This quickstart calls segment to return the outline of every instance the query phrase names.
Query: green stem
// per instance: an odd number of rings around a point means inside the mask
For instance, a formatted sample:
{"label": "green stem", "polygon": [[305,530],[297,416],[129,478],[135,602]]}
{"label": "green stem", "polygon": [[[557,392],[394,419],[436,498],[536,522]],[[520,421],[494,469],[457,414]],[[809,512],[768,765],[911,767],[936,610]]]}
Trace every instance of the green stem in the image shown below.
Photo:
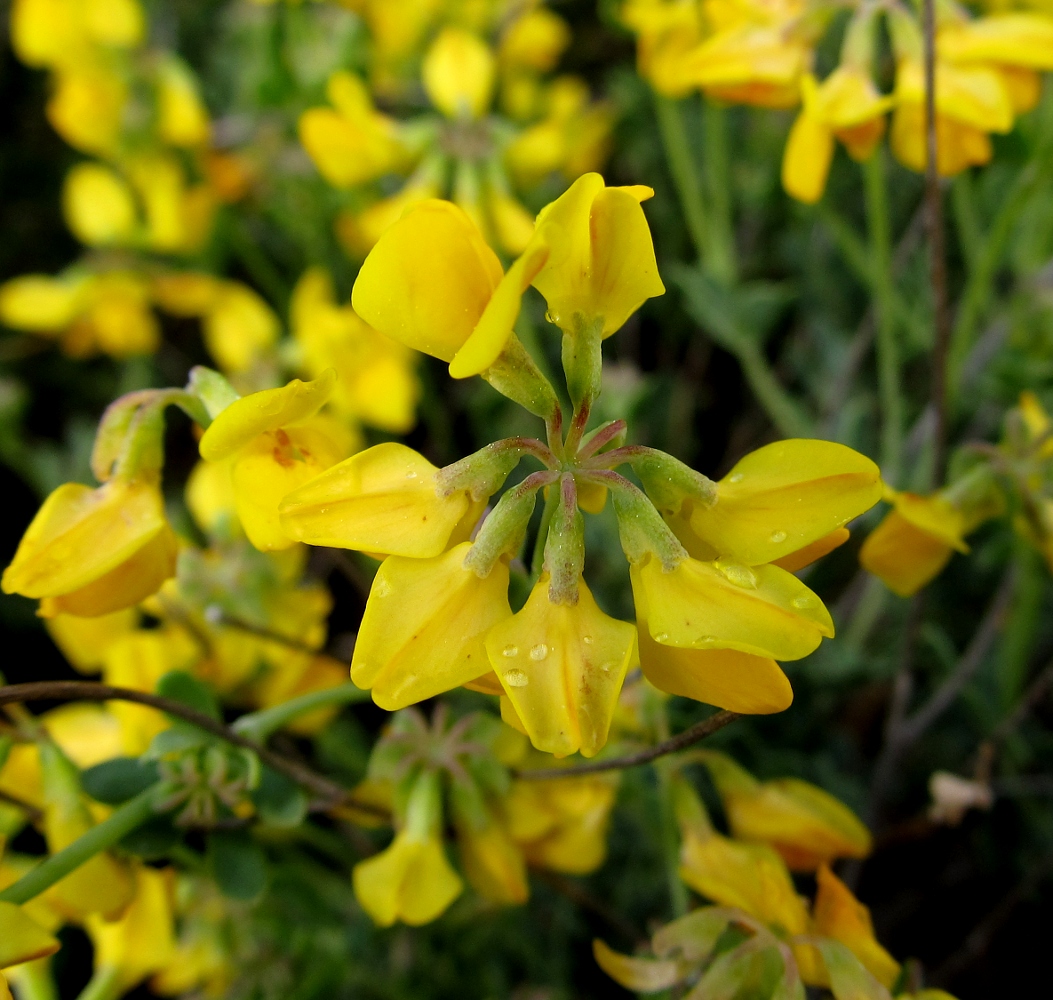
{"label": "green stem", "polygon": [[155,815],[154,803],[162,796],[162,783],[157,783],[117,808],[110,816],[60,851],[45,859],[20,879],[0,892],[0,900],[21,905],[36,897],[97,854],[111,847]]}
{"label": "green stem", "polygon": [[904,405],[901,391],[900,364],[893,302],[892,255],[884,151],[880,147],[864,165],[868,225],[870,238],[871,280],[876,318],[878,378],[882,412],[881,447],[883,474],[885,480],[894,484],[898,481],[904,422]]}
{"label": "green stem", "polygon": [[246,231],[244,222],[232,215],[227,231],[228,240],[234,252],[247,271],[252,280],[266,295],[282,315],[286,314],[291,295],[289,287],[281,272],[261,249],[257,241]]}
{"label": "green stem", "polygon": [[8,974],[16,984],[19,1000],[60,1000],[51,971],[51,958],[47,957],[25,963],[16,969],[9,970]]}
{"label": "green stem", "polygon": [[970,272],[975,270],[977,261],[983,250],[983,238],[976,210],[975,192],[971,173],[967,169],[957,176],[951,184],[951,199],[960,250]]}
{"label": "green stem", "polygon": [[864,591],[856,607],[854,614],[840,633],[846,649],[857,653],[861,652],[871,632],[885,610],[890,593],[878,577],[868,576]]}
{"label": "green stem", "polygon": [[123,992],[119,967],[110,965],[96,968],[90,980],[78,996],[76,1000],[116,1000]]}
{"label": "green stem", "polygon": [[744,335],[731,347],[754,394],[779,431],[787,437],[809,437],[813,432],[812,423],[798,403],[785,391],[775,375],[759,345]]}
{"label": "green stem", "polygon": [[531,572],[532,582],[537,580],[541,574],[544,558],[544,553],[551,521],[560,497],[558,488],[550,488],[543,510],[531,561]]}
{"label": "green stem", "polygon": [[710,211],[709,270],[717,280],[730,285],[738,279],[738,269],[732,215],[731,190],[728,155],[726,111],[722,106],[704,99],[704,137],[703,160]]}
{"label": "green stem", "polygon": [[371,693],[349,682],[337,686],[304,694],[271,708],[251,713],[241,717],[232,724],[231,728],[241,735],[261,743],[273,733],[283,728],[294,719],[317,709],[368,701]]}
{"label": "green stem", "polygon": [[707,222],[699,169],[691,150],[683,117],[683,109],[680,102],[655,94],[655,105],[659,128],[668,167],[674,183],[689,234],[700,261],[708,262],[708,247]]}

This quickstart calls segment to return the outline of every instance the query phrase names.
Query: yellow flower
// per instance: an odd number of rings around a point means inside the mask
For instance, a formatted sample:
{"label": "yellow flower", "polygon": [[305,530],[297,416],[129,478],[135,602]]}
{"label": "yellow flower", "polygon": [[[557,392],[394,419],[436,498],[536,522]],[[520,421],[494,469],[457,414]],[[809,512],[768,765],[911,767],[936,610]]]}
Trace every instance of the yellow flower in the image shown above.
{"label": "yellow flower", "polygon": [[374,331],[347,306],[338,306],[329,274],[322,268],[312,268],[302,276],[294,291],[290,308],[292,332],[301,350],[303,365],[310,377],[317,377],[329,367],[337,372],[338,380],[330,403],[341,413],[393,433],[405,433],[413,427],[420,386],[413,369],[414,358],[404,346]]}
{"label": "yellow flower", "polygon": [[2,970],[51,955],[59,949],[60,943],[51,933],[39,924],[20,907],[8,902],[0,901],[0,997],[10,1000],[11,996]]}
{"label": "yellow flower", "polygon": [[129,608],[93,618],[84,618],[62,614],[51,617],[45,621],[47,631],[66,659],[78,672],[88,674],[98,671],[101,667],[107,650],[112,644],[137,628],[139,616],[135,609]]}
{"label": "yellow flower", "polygon": [[46,107],[47,120],[63,139],[76,149],[93,155],[110,156],[116,152],[125,110],[129,100],[128,86],[124,79],[110,68],[96,63],[81,63],[63,67],[54,75],[52,95]]}
{"label": "yellow flower", "polygon": [[618,781],[617,776],[597,775],[584,777],[515,781],[503,804],[508,830],[532,865],[570,874],[584,875],[596,870],[605,862],[607,850],[606,839],[610,813],[616,797]]}
{"label": "yellow flower", "polygon": [[629,567],[635,600],[645,606],[649,632],[656,643],[694,650],[730,649],[772,659],[793,660],[809,655],[822,640],[834,634],[832,620],[819,598],[793,575],[772,565],[752,567],[729,561],[703,562],[689,557],[667,572],[657,558],[651,557]]}
{"label": "yellow flower", "polygon": [[499,58],[503,69],[511,68],[525,68],[539,72],[548,72],[554,68],[560,56],[571,42],[571,32],[565,21],[546,7],[536,7],[525,12],[511,23],[501,36],[499,48]]}
{"label": "yellow flower", "polygon": [[584,582],[579,578],[577,604],[555,604],[550,599],[548,574],[542,574],[523,609],[489,631],[485,645],[491,663],[535,747],[560,757],[579,751],[586,757],[594,756],[606,743],[609,727],[626,673],[636,658],[636,630],[632,625],[609,617],[601,611]]}
{"label": "yellow flower", "polygon": [[17,0],[12,4],[11,21],[12,43],[19,58],[28,65],[53,67],[81,61],[91,56],[95,47],[122,49],[132,48],[142,41],[145,28],[144,14],[138,0],[98,0],[86,3],[79,0]]}
{"label": "yellow flower", "polygon": [[844,943],[885,988],[891,989],[900,974],[900,965],[876,940],[868,908],[857,900],[845,884],[824,864],[817,871],[818,890],[813,907],[814,932]]}
{"label": "yellow flower", "polygon": [[164,516],[163,501],[156,481],[126,481],[117,479],[95,489],[74,482],[58,487],[47,499],[31,523],[0,583],[4,592],[42,599],[41,613],[45,616],[63,613],[92,617],[131,607],[154,593],[175,570],[176,539]]}
{"label": "yellow flower", "polygon": [[885,131],[885,115],[894,103],[892,97],[883,97],[877,90],[869,74],[849,65],[841,65],[819,85],[811,74],[806,74],[802,81],[803,110],[795,121],[787,141],[782,167],[782,181],[785,190],[799,201],[814,205],[822,196],[833,155],[835,138],[841,140],[854,160],[864,161],[872,155]]}
{"label": "yellow flower", "polygon": [[390,712],[455,688],[490,671],[484,639],[492,627],[511,615],[507,597],[509,575],[506,563],[500,559],[485,579],[463,564],[472,543],[465,542],[432,559],[415,559],[392,556],[385,560],[375,576],[360,628],[351,665],[351,679],[361,688],[372,689],[374,702]]}
{"label": "yellow flower", "polygon": [[[254,687],[254,693],[260,709],[273,707],[306,694],[336,687],[347,682],[348,672],[346,664],[324,655],[291,657],[284,666],[268,671]],[[288,724],[289,731],[301,736],[313,735],[323,728],[338,712],[338,707],[320,709],[298,716]]]}
{"label": "yellow flower", "polygon": [[681,538],[690,553],[699,558],[723,558],[753,566],[776,561],[815,543],[872,507],[882,496],[883,488],[878,467],[867,457],[838,443],[817,440],[789,439],[761,447],[742,458],[716,486],[717,499],[712,505],[690,504],[685,512],[693,539],[682,533]]}
{"label": "yellow flower", "polygon": [[394,121],[376,111],[366,88],[360,79],[348,71],[337,71],[327,82],[327,95],[333,108],[315,107],[305,110],[299,121],[299,136],[304,147],[325,179],[336,187],[348,188],[399,169],[405,158]]}
{"label": "yellow flower", "polygon": [[441,839],[442,817],[440,780],[436,772],[425,771],[415,779],[406,809],[405,823],[386,850],[356,865],[352,871],[355,897],[377,925],[387,927],[399,920],[410,925],[421,925],[436,919],[463,891],[463,883],[447,860]]}
{"label": "yellow flower", "polygon": [[190,148],[206,144],[210,136],[210,124],[208,112],[201,100],[196,80],[191,71],[180,61],[172,56],[162,60],[158,68],[158,134],[165,142],[178,147]]}
{"label": "yellow flower", "polygon": [[425,55],[422,66],[422,80],[425,91],[432,104],[448,118],[479,118],[487,112],[491,103],[496,71],[496,61],[490,48],[473,32],[448,26],[439,34]]}
{"label": "yellow flower", "polygon": [[124,245],[131,242],[136,233],[138,223],[134,195],[130,187],[114,170],[101,164],[88,162],[77,165],[67,174],[63,189],[63,208],[66,221],[74,236],[88,246]]}
{"label": "yellow flower", "polygon": [[448,202],[429,200],[415,207],[384,233],[363,264],[353,289],[352,302],[356,312],[377,330],[415,349],[450,362],[450,375],[461,378],[481,372],[495,362],[511,337],[522,295],[545,260],[546,249],[538,245],[529,250],[504,274],[499,261],[465,212]]}
{"label": "yellow flower", "polygon": [[468,824],[458,825],[457,841],[462,867],[470,884],[485,900],[502,905],[516,905],[525,902],[529,896],[525,862],[522,852],[502,825],[491,817],[490,822],[481,829],[474,829]]}
{"label": "yellow flower", "polygon": [[[986,163],[992,157],[988,132],[1009,132],[1013,122],[1013,107],[1003,79],[995,69],[982,65],[958,65],[939,58],[936,75],[937,147],[939,172],[946,177],[956,174],[970,166]],[[925,169],[926,155],[923,66],[918,58],[902,58],[897,67],[895,91],[896,106],[891,133],[891,145],[896,157],[906,166],[921,173]]]}
{"label": "yellow flower", "polygon": [[871,850],[871,837],[868,830],[848,807],[822,789],[801,780],[789,778],[760,782],[725,755],[715,751],[701,751],[700,756],[708,768],[721,797],[732,833],[737,839],[766,843],[778,851],[792,871],[811,871],[840,857],[864,858]]}
{"label": "yellow flower", "polygon": [[563,330],[575,330],[581,325],[598,324],[603,338],[612,335],[648,298],[664,294],[665,288],[659,277],[650,231],[640,203],[654,194],[648,187],[607,188],[601,176],[595,173],[582,176],[564,194],[538,215],[536,241],[548,250],[547,258],[532,281],[547,301],[550,319]]}
{"label": "yellow flower", "polygon": [[102,970],[113,970],[121,991],[130,990],[150,976],[164,969],[171,962],[175,952],[175,932],[171,898],[173,871],[138,866],[135,871],[135,896],[119,920],[107,921],[95,914],[87,919],[86,928],[94,946],[95,975]]}
{"label": "yellow flower", "polygon": [[645,78],[658,93],[668,97],[681,97],[689,92],[693,85],[684,70],[687,58],[703,39],[704,31],[701,8],[697,0],[630,0],[621,8],[620,17],[637,35],[637,67],[640,75]]}
{"label": "yellow flower", "polygon": [[390,197],[381,199],[358,212],[343,211],[336,217],[336,234],[341,244],[351,257],[358,259],[365,258],[384,233],[413,207],[425,201],[436,198],[440,194],[441,186],[427,169],[423,169],[411,177],[400,191]]}
{"label": "yellow flower", "polygon": [[266,390],[238,399],[219,414],[202,437],[199,448],[202,457],[209,461],[229,461],[236,509],[249,540],[260,550],[282,549],[294,544],[296,540],[285,533],[279,521],[279,505],[285,496],[341,460],[344,452],[338,431],[331,422],[316,415],[331,393],[336,376],[331,370],[308,384],[296,379],[281,388]]}
{"label": "yellow flower", "polygon": [[940,573],[955,551],[969,552],[963,537],[968,527],[965,514],[939,494],[927,497],[904,492],[891,494],[893,509],[865,540],[859,555],[862,567],[877,576],[895,593],[904,597],[910,596],[925,586]]}
{"label": "yellow flower", "polygon": [[436,482],[437,468],[412,449],[393,441],[370,448],[344,461],[286,496],[280,506],[281,525],[292,538],[312,544],[424,559],[434,557],[466,538],[482,513],[482,502],[473,503],[466,490],[445,494]]}

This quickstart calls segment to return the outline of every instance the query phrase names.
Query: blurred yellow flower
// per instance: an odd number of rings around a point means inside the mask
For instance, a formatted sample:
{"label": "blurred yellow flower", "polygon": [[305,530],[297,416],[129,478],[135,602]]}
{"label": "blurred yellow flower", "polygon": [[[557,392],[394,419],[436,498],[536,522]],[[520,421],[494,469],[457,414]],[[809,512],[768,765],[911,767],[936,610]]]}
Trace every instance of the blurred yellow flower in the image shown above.
{"label": "blurred yellow flower", "polygon": [[422,81],[427,95],[434,106],[449,118],[479,118],[488,111],[491,103],[496,72],[496,61],[490,47],[472,32],[448,26],[439,34],[426,53],[422,65]]}
{"label": "blurred yellow flower", "polygon": [[0,901],[0,997],[11,1000],[3,970],[27,962],[53,954],[61,947],[59,941],[20,907],[8,902]]}

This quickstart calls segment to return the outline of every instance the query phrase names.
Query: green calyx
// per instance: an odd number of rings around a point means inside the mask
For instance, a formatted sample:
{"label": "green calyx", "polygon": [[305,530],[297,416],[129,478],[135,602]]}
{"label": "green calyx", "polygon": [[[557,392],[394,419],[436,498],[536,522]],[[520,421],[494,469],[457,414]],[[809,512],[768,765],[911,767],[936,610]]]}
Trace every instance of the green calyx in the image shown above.
{"label": "green calyx", "polygon": [[688,558],[688,554],[646,495],[631,483],[616,473],[592,473],[593,477],[610,487],[617,518],[622,548],[631,563],[640,563],[649,556],[657,557],[668,572]]}

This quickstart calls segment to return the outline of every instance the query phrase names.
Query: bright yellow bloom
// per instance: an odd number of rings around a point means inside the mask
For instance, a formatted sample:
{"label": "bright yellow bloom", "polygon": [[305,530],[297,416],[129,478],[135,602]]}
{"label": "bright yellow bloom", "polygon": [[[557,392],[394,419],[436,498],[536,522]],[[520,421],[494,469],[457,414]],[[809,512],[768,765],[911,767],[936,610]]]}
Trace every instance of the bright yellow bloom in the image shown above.
{"label": "bright yellow bloom", "polygon": [[40,716],[40,723],[48,734],[77,767],[84,769],[124,754],[119,720],[105,705],[94,703],[71,703],[51,710]]}
{"label": "bright yellow bloom", "polygon": [[266,390],[238,399],[219,414],[202,437],[198,450],[207,461],[229,461],[236,509],[249,540],[260,550],[282,549],[296,543],[282,528],[279,519],[279,505],[285,496],[341,460],[344,450],[332,422],[316,416],[332,391],[336,375],[330,370],[314,381],[305,383],[296,379],[281,388]]}
{"label": "bright yellow bloom", "polygon": [[664,294],[665,288],[659,276],[650,231],[640,203],[653,195],[652,189],[642,187],[608,188],[598,173],[582,175],[566,192],[538,215],[536,241],[549,250],[545,261],[532,282],[546,300],[551,321],[564,330],[574,330],[583,325],[599,324],[603,338],[615,333],[648,298]]}
{"label": "bright yellow bloom", "polygon": [[185,502],[196,524],[208,535],[226,538],[240,537],[240,523],[237,518],[234,493],[229,470],[225,463],[214,463],[201,460],[195,465],[188,478],[184,493]]}
{"label": "bright yellow bloom", "polygon": [[441,192],[441,185],[428,169],[427,164],[408,180],[401,190],[389,197],[380,199],[358,212],[342,211],[337,217],[335,225],[337,238],[350,256],[356,259],[364,259],[386,231],[414,206],[439,196]]}
{"label": "bright yellow bloom", "polygon": [[125,110],[130,97],[125,79],[104,64],[91,62],[64,66],[54,75],[52,94],[45,109],[48,120],[57,133],[74,148],[93,155],[110,156],[116,154]]}
{"label": "bright yellow bloom", "polygon": [[509,575],[506,563],[500,559],[485,579],[463,564],[472,543],[465,542],[432,559],[415,559],[392,556],[385,560],[375,576],[360,628],[351,665],[351,679],[360,687],[372,690],[375,703],[392,712],[461,685],[490,671],[484,639],[492,627],[511,615],[507,597]]}
{"label": "bright yellow bloom", "polygon": [[11,13],[11,28],[12,42],[19,59],[28,65],[54,67],[82,61],[97,47],[125,49],[138,45],[144,37],[145,21],[141,5],[135,0],[14,0]]}
{"label": "bright yellow bloom", "polygon": [[560,56],[571,42],[571,32],[565,21],[546,7],[536,7],[526,11],[512,22],[500,37],[499,58],[503,69],[513,68],[525,68],[539,72],[547,72],[553,70]]}
{"label": "bright yellow bloom", "polygon": [[39,924],[20,907],[8,902],[0,901],[0,997],[9,1000],[11,996],[2,970],[53,954],[59,949],[60,943],[51,933]]}
{"label": "bright yellow bloom", "polygon": [[523,609],[491,629],[485,641],[489,660],[535,747],[560,757],[579,751],[586,757],[592,757],[605,745],[611,721],[626,672],[636,660],[636,630],[631,624],[608,617],[600,610],[582,578],[578,582],[578,600],[575,605],[555,604],[550,599],[548,574],[542,574]]}
{"label": "bright yellow bloom", "polygon": [[5,592],[43,599],[41,613],[46,616],[62,613],[93,617],[133,606],[154,593],[175,570],[176,539],[164,516],[163,500],[157,482],[114,480],[95,489],[69,482],[53,491],[30,524],[0,584]]}
{"label": "bright yellow bloom", "polygon": [[710,507],[692,503],[686,513],[695,541],[685,535],[681,539],[695,557],[733,560],[752,566],[776,561],[821,540],[873,506],[882,496],[883,487],[878,467],[869,458],[842,445],[821,440],[787,439],[760,448],[743,457],[717,485],[717,500]]}
{"label": "bright yellow bloom", "polygon": [[596,870],[605,862],[607,850],[606,839],[610,813],[616,797],[618,778],[610,775],[515,781],[503,805],[509,832],[531,864],[556,871],[582,875]]}
{"label": "bright yellow bloom", "polygon": [[830,552],[847,542],[851,535],[847,528],[839,528],[794,552],[773,561],[773,565],[794,573],[809,566]]}
{"label": "bright yellow bloom", "polygon": [[158,133],[165,142],[178,147],[192,148],[206,144],[210,137],[210,124],[208,112],[202,102],[195,77],[183,63],[172,57],[162,59],[158,69]]}
{"label": "bright yellow bloom", "polygon": [[813,907],[814,932],[845,944],[882,985],[890,989],[899,976],[901,966],[876,940],[868,908],[857,900],[845,884],[824,864],[817,871],[818,890]]}
{"label": "bright yellow bloom", "polygon": [[697,0],[630,0],[621,8],[620,19],[637,34],[637,65],[640,75],[645,78],[658,93],[668,97],[680,97],[686,95],[694,85],[683,70],[687,58],[697,47],[704,37],[704,27],[701,8]]}
{"label": "bright yellow bloom", "polygon": [[175,952],[175,932],[171,896],[173,871],[138,866],[135,871],[135,897],[119,920],[109,922],[95,915],[88,918],[86,927],[95,951],[94,960],[96,975],[101,970],[114,970],[121,991],[130,990],[151,975],[164,969],[173,959]]}
{"label": "bright yellow bloom", "polygon": [[329,78],[326,93],[333,108],[311,107],[300,116],[299,127],[300,139],[319,171],[328,182],[339,188],[348,188],[399,169],[405,158],[394,121],[376,111],[366,88],[360,79],[348,71],[339,71]]}
{"label": "bright yellow bloom", "polygon": [[800,659],[816,649],[824,636],[829,637],[834,633],[832,620],[819,598],[793,575],[771,565],[751,567],[731,561],[703,562],[689,557],[667,572],[660,561],[653,557],[629,567],[635,600],[645,606],[649,631],[656,643],[696,650],[731,649],[761,657],[786,660]]}
{"label": "bright yellow bloom", "polygon": [[799,201],[813,205],[822,197],[833,156],[835,137],[844,143],[850,155],[858,161],[864,161],[872,155],[885,130],[885,115],[894,103],[892,97],[883,97],[877,90],[869,74],[849,65],[841,65],[819,85],[811,74],[805,74],[802,83],[803,109],[793,125],[787,141],[782,167],[782,181],[785,190]]}
{"label": "bright yellow bloom", "polygon": [[77,165],[67,174],[63,189],[63,211],[68,225],[75,238],[89,246],[127,245],[132,241],[137,231],[138,222],[134,194],[128,184],[112,169],[101,164],[88,162]]}
{"label": "bright yellow bloom", "polygon": [[475,33],[447,26],[437,37],[426,54],[422,66],[422,81],[428,97],[434,106],[449,118],[480,118],[488,111],[491,103],[496,71],[496,62],[492,51]]}
{"label": "bright yellow bloom", "polygon": [[462,880],[449,864],[441,841],[437,835],[421,836],[403,829],[386,850],[356,865],[353,871],[353,884],[357,900],[374,922],[385,928],[399,921],[414,926],[426,924],[440,916],[463,890]]}
{"label": "bright yellow bloom", "polygon": [[969,552],[964,537],[969,527],[962,511],[940,495],[926,497],[904,492],[890,495],[894,508],[865,540],[859,555],[861,566],[881,579],[898,596],[910,596],[925,586],[940,573],[955,551]]}
{"label": "bright yellow bloom", "polygon": [[701,758],[708,768],[721,797],[732,833],[737,839],[766,843],[778,851],[792,871],[811,871],[840,857],[864,858],[871,850],[871,837],[868,830],[849,808],[821,788],[798,779],[788,778],[760,782],[724,754],[709,750],[701,752]]}
{"label": "bright yellow bloom", "polygon": [[16,743],[9,748],[5,763],[0,769],[0,790],[20,801],[25,802],[42,810],[44,802],[38,745],[34,743]]}
{"label": "bright yellow bloom", "polygon": [[137,627],[139,616],[135,609],[128,608],[105,615],[89,618],[60,614],[45,620],[45,626],[52,639],[70,664],[80,673],[93,673],[101,668],[107,649],[115,642],[133,631]]}
{"label": "bright yellow bloom", "polygon": [[415,349],[450,362],[450,374],[458,378],[480,373],[494,363],[511,337],[522,295],[544,262],[547,250],[539,245],[529,250],[504,274],[499,261],[467,214],[448,202],[429,200],[418,205],[387,230],[364,262],[353,289],[352,302],[356,312],[377,330]]}
{"label": "bright yellow bloom", "polygon": [[432,558],[465,539],[480,516],[483,503],[473,503],[465,490],[445,494],[436,482],[437,468],[412,449],[394,442],[374,446],[342,462],[285,497],[280,506],[281,524],[290,537],[312,544],[417,558]]}
{"label": "bright yellow bloom", "polygon": [[522,852],[502,825],[491,818],[491,822],[478,831],[467,824],[459,825],[457,840],[462,867],[470,884],[485,900],[502,905],[516,905],[525,902],[529,896],[525,862]]}
{"label": "bright yellow bloom", "polygon": [[328,368],[335,369],[338,379],[330,403],[338,411],[350,417],[394,433],[406,433],[415,423],[415,408],[420,395],[420,385],[413,369],[413,356],[403,345],[376,332],[357,316],[350,306],[338,306],[330,277],[323,268],[311,268],[302,276],[294,291],[290,308],[292,332],[301,350],[303,365],[310,377],[317,377]]}
{"label": "bright yellow bloom", "polygon": [[[255,699],[261,709],[273,707],[300,696],[318,691],[331,689],[347,682],[348,672],[346,664],[324,655],[290,657],[283,667],[270,670],[254,687]],[[298,716],[287,725],[289,731],[301,736],[307,736],[315,734],[331,721],[340,707],[321,708]]]}

